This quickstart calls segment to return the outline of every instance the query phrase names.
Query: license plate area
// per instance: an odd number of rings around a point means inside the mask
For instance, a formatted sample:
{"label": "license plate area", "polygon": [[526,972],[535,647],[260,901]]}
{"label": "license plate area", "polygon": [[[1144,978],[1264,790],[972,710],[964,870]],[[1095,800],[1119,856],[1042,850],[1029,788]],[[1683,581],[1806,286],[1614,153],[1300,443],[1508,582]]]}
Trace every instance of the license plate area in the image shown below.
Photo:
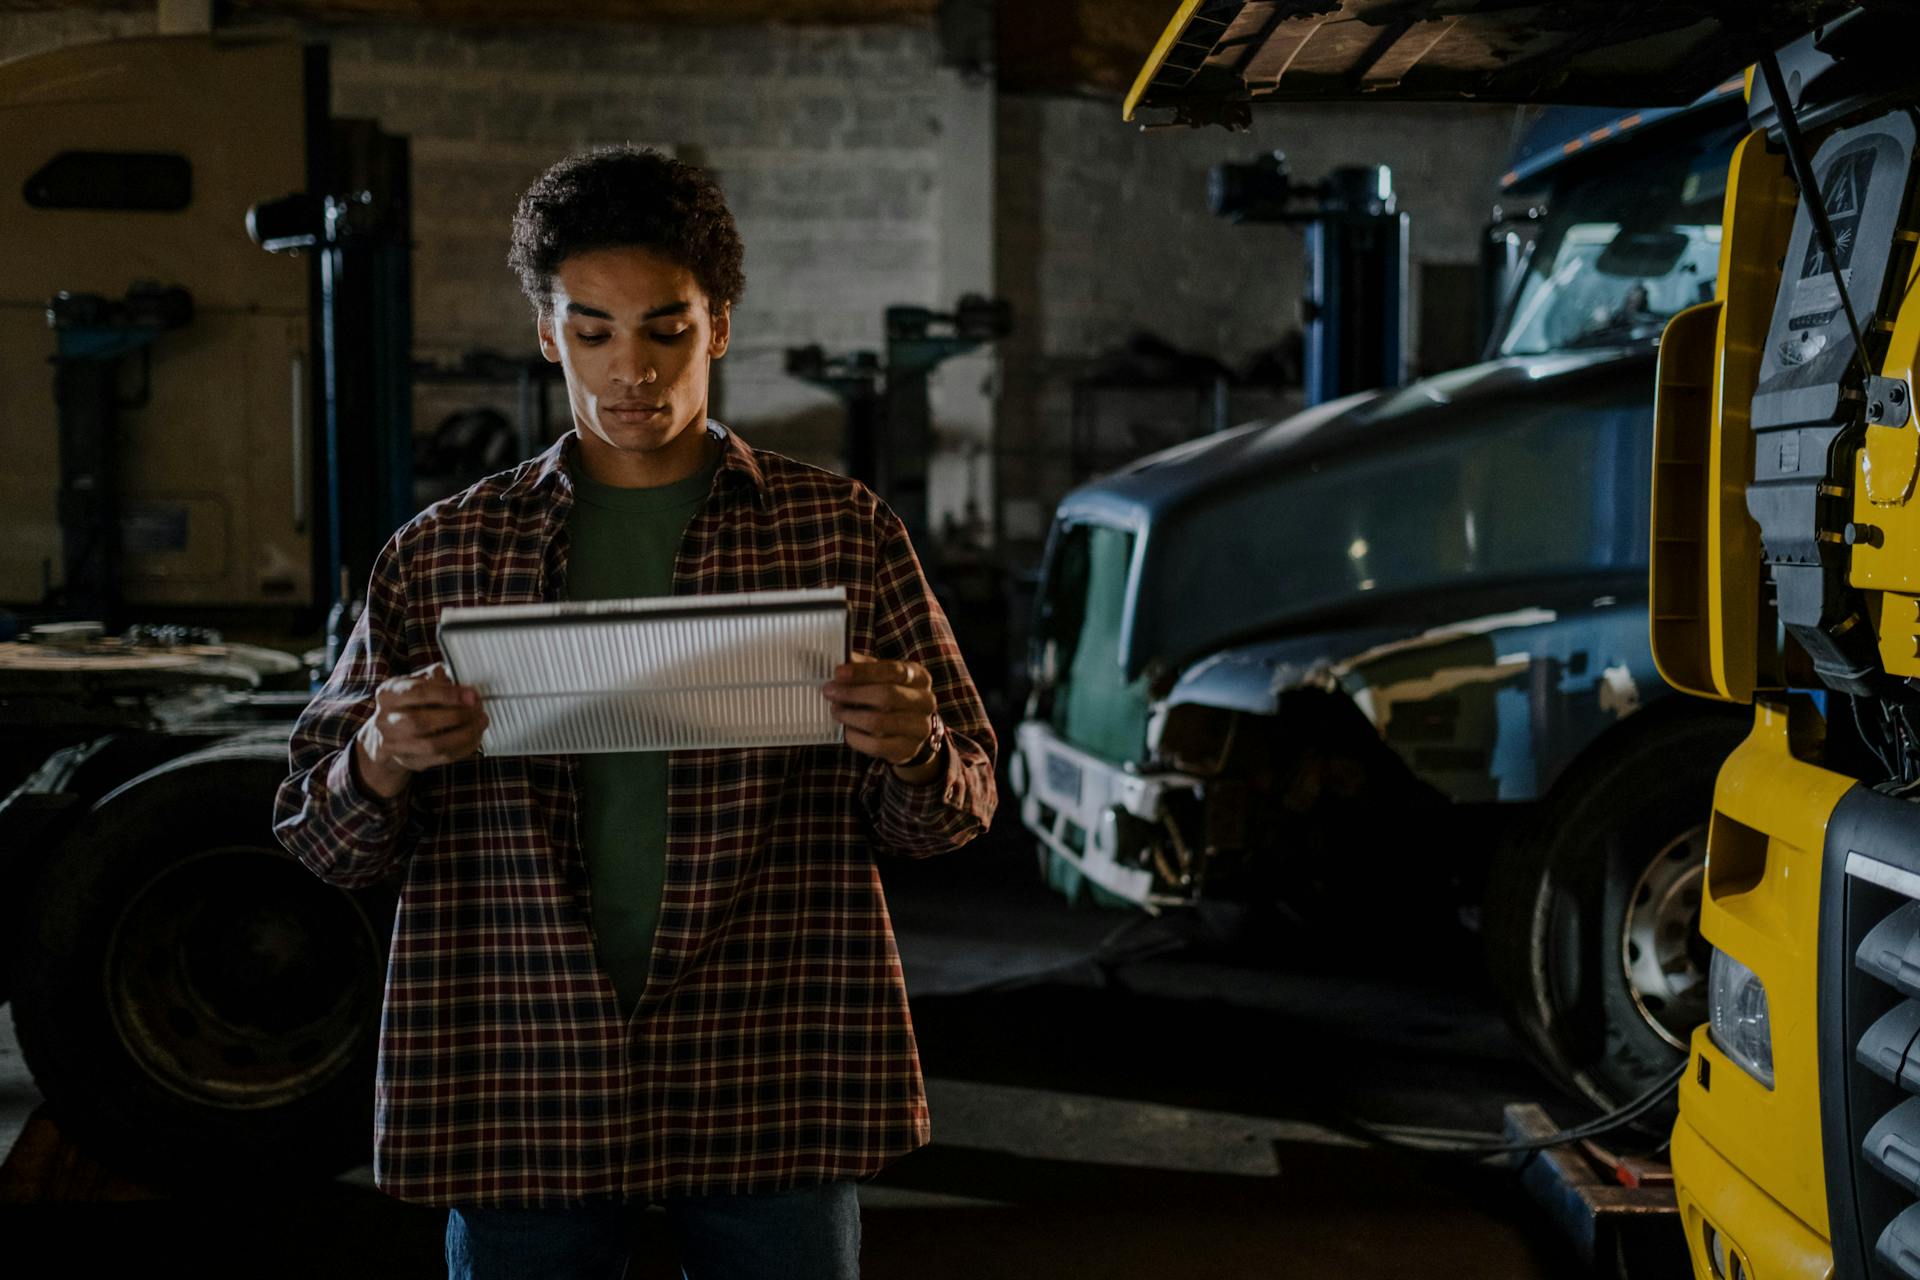
{"label": "license plate area", "polygon": [[1045,783],[1048,796],[1057,802],[1078,806],[1082,800],[1084,780],[1084,772],[1080,764],[1063,753],[1048,751],[1045,761]]}

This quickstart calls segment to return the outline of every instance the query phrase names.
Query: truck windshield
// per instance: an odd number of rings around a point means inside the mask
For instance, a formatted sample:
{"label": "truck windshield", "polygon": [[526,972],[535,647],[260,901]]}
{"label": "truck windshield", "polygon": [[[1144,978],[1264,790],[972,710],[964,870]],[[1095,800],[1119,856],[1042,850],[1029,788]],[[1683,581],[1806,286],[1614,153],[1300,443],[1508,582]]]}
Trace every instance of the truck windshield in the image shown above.
{"label": "truck windshield", "polygon": [[1713,297],[1718,259],[1725,177],[1737,129],[1723,127],[1689,133],[1655,147],[1618,145],[1577,168],[1570,167],[1549,191],[1546,218],[1511,306],[1497,351],[1501,356],[1532,355],[1603,346],[1622,346],[1655,340],[1673,313]]}

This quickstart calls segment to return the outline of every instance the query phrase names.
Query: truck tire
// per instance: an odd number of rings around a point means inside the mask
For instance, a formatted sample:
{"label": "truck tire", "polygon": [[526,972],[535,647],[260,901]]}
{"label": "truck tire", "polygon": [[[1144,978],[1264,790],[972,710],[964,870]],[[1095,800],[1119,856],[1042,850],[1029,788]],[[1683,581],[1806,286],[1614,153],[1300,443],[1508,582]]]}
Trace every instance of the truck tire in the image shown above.
{"label": "truck tire", "polygon": [[202,751],[151,770],[104,797],[53,854],[32,890],[14,964],[14,1015],[23,1054],[61,1130],[114,1171],[160,1184],[238,1186],[330,1176],[367,1161],[370,1146],[374,1052],[395,894],[392,887],[349,893],[321,883],[279,847],[271,831],[272,798],[286,772],[285,745]]}
{"label": "truck tire", "polygon": [[[26,906],[30,890],[52,852],[98,799],[121,782],[192,750],[196,740],[158,732],[129,733],[121,732],[69,744],[49,751],[0,804],[0,939],[18,939],[26,933]],[[11,999],[12,946],[0,941],[0,1004]]]}
{"label": "truck tire", "polygon": [[1744,718],[1689,709],[1675,713],[1657,709],[1564,775],[1531,819],[1520,824],[1495,858],[1487,889],[1484,918],[1490,971],[1511,1023],[1543,1067],[1576,1093],[1607,1110],[1638,1096],[1683,1061],[1692,1028],[1706,1018],[1706,948],[1699,934],[1699,907],[1713,789],[1720,766],[1747,733]]}

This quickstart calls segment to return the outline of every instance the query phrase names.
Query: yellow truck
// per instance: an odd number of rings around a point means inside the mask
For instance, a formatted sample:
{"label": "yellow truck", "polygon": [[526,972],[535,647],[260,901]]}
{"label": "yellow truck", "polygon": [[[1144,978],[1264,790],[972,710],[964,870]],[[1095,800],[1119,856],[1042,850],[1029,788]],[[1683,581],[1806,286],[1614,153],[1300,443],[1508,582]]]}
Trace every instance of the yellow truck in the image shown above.
{"label": "yellow truck", "polygon": [[1920,804],[1920,423],[1911,406],[1920,340],[1920,212],[1915,202],[1920,10],[1909,0],[1576,3],[1193,0],[1182,5],[1137,83],[1126,109],[1197,123],[1244,124],[1256,103],[1336,97],[1653,105],[1680,102],[1745,66],[1749,129],[1730,161],[1714,298],[1674,316],[1660,341],[1652,468],[1651,645],[1662,676],[1680,692],[1751,708],[1752,729],[1720,771],[1711,808],[1699,931],[1709,975],[1708,1021],[1691,1033],[1671,1153],[1693,1271],[1716,1280],[1920,1276]]}

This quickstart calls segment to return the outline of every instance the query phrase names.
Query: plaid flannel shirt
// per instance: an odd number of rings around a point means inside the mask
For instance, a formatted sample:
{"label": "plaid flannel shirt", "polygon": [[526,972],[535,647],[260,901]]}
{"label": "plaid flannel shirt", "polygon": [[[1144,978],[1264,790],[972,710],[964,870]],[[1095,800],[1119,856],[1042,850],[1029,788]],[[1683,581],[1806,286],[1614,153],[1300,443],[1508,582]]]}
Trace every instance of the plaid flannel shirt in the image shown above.
{"label": "plaid flannel shirt", "polygon": [[403,875],[387,975],[375,1099],[375,1179],[386,1192],[410,1202],[532,1207],[606,1195],[735,1194],[867,1176],[929,1140],[927,1108],[901,970],[873,854],[933,855],[983,833],[995,808],[995,740],[954,640],[898,518],[859,483],[752,447],[713,422],[725,452],[706,503],[690,522],[674,565],[674,595],[845,586],[853,648],[926,666],[949,734],[943,775],[917,786],[845,746],[675,752],[670,761],[666,885],[645,989],[630,1022],[595,959],[589,883],[579,841],[575,760],[569,757],[478,758],[421,773],[398,801],[385,802],[356,783],[349,760],[379,682],[440,660],[435,625],[443,607],[565,599],[568,436],[540,456],[427,509],[394,535],[375,562],[364,612],[333,674],[299,719],[275,813],[282,843],[321,879],[349,888]]}

